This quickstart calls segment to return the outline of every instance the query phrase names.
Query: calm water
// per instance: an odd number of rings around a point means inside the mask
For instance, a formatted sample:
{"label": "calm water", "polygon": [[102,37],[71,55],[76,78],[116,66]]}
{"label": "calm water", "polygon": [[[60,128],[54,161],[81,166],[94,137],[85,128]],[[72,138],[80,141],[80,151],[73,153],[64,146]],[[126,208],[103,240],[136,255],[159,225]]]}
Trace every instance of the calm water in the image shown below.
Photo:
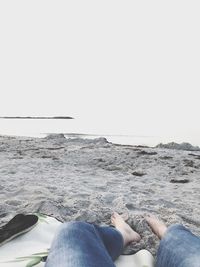
{"label": "calm water", "polygon": [[196,138],[192,137],[191,138],[171,136],[158,136],[131,134],[124,134],[125,130],[124,128],[123,134],[115,129],[113,130],[106,125],[104,126],[92,123],[87,121],[79,120],[45,120],[31,119],[33,120],[25,119],[0,119],[0,134],[3,135],[28,136],[37,137],[43,137],[50,133],[64,133],[67,137],[71,138],[75,137],[88,138],[96,138],[100,136],[105,137],[109,141],[115,143],[121,144],[138,145],[143,145],[154,146],[161,142],[165,143],[173,141],[178,142],[189,142],[195,145],[200,145],[200,141]]}

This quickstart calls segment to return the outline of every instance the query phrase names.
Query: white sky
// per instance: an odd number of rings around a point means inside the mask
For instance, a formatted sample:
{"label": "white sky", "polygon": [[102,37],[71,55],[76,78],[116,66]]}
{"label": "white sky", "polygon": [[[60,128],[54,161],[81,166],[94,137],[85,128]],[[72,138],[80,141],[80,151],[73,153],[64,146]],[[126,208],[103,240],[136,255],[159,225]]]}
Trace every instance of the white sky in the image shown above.
{"label": "white sky", "polygon": [[93,123],[94,127],[100,127],[108,128],[115,133],[140,134],[148,135],[159,134],[199,136],[200,132],[199,116],[200,112],[199,98],[200,78],[200,1],[160,1],[111,1],[107,0],[53,1],[33,0],[18,1],[1,0],[0,5],[0,116],[67,115]]}

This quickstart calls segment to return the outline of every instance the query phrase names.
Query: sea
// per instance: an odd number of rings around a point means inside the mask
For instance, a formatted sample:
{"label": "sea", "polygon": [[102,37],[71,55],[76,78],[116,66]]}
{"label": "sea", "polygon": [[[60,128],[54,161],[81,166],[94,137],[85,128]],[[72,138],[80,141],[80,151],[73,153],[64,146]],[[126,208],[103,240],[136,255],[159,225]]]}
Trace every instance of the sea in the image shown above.
{"label": "sea", "polygon": [[160,143],[178,142],[176,143],[188,142],[194,145],[200,146],[200,142],[198,139],[191,136],[191,138],[186,137],[174,136],[140,134],[128,133],[126,135],[126,129],[123,129],[123,135],[120,131],[114,130],[113,131],[108,127],[98,127],[87,122],[83,120],[69,119],[0,119],[0,135],[18,136],[29,137],[37,137],[42,138],[50,134],[57,134],[61,133],[65,135],[66,138],[83,138],[92,139],[102,137],[104,137],[110,142],[118,144],[129,145],[155,146]]}

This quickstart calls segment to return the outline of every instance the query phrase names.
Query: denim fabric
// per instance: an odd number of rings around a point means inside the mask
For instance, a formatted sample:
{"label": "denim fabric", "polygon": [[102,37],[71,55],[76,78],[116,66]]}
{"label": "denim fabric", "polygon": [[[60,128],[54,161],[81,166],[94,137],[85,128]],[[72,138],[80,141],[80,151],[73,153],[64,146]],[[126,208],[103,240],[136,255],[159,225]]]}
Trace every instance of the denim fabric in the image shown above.
{"label": "denim fabric", "polygon": [[200,238],[191,233],[188,229],[181,225],[173,225],[168,228],[163,238],[160,243],[157,255],[156,267],[200,267]]}
{"label": "denim fabric", "polygon": [[120,232],[114,228],[110,227],[103,227],[83,222],[70,222],[68,223],[64,223],[61,227],[52,244],[47,260],[45,267],[113,267],[115,266],[113,262],[122,252],[123,248],[123,238]]}

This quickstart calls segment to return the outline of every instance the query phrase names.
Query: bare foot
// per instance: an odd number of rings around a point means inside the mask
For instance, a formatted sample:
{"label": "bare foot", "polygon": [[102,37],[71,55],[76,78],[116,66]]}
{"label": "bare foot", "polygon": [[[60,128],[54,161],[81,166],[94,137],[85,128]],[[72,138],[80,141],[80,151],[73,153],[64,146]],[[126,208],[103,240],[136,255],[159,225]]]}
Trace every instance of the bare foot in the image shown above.
{"label": "bare foot", "polygon": [[166,225],[162,222],[158,220],[156,216],[152,215],[147,215],[149,216],[145,217],[146,220],[149,225],[154,233],[160,238],[158,239],[162,239],[162,238],[164,235],[167,229]]}
{"label": "bare foot", "polygon": [[126,246],[130,243],[132,242],[136,242],[140,241],[141,238],[139,234],[134,231],[124,220],[117,212],[114,212],[112,216],[111,217],[111,221],[113,225],[114,225],[116,229],[120,231],[123,237],[124,241],[124,246]]}

